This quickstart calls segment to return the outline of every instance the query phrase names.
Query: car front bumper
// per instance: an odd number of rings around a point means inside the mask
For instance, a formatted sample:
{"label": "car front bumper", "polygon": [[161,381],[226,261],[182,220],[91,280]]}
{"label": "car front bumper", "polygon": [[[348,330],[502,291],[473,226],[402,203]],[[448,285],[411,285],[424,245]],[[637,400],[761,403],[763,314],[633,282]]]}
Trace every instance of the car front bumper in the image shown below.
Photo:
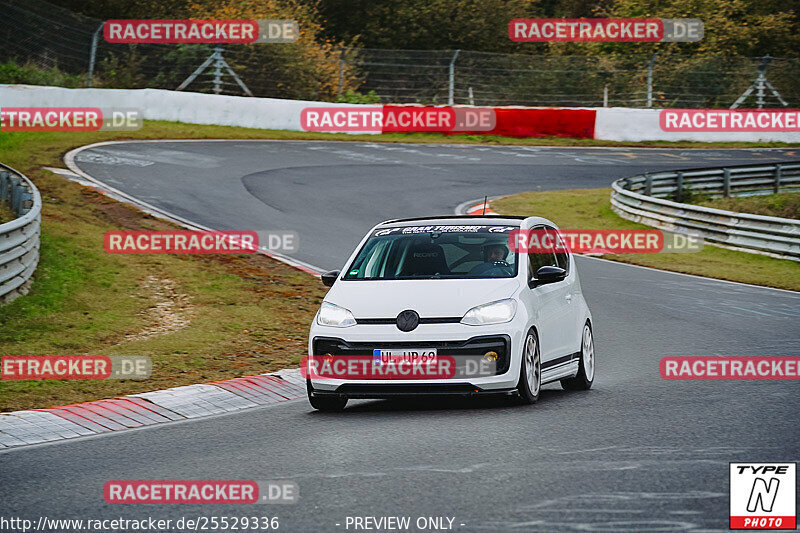
{"label": "car front bumper", "polygon": [[413,332],[402,332],[393,324],[360,324],[347,328],[337,328],[321,326],[315,323],[311,329],[309,339],[309,355],[330,357],[371,356],[374,349],[425,348],[436,348],[439,356],[452,356],[456,361],[460,357],[479,357],[490,351],[498,353],[496,372],[491,375],[486,375],[440,379],[335,379],[327,377],[312,376],[309,380],[309,393],[315,395],[341,395],[351,398],[381,398],[412,395],[416,396],[506,394],[513,393],[518,382],[524,326],[523,319],[516,317],[509,323],[485,326],[470,326],[458,323],[434,324],[420,324]]}

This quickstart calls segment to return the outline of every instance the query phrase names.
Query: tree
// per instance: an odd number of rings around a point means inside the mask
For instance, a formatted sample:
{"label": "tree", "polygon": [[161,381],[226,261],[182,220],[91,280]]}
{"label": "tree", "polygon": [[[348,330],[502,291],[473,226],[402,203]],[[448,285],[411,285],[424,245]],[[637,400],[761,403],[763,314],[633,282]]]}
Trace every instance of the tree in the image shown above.
{"label": "tree", "polygon": [[[274,85],[277,91],[269,96],[308,99],[333,100],[339,92],[358,88],[359,75],[353,68],[340,61],[345,42],[336,42],[323,36],[314,3],[299,4],[291,1],[275,0],[198,0],[188,6],[188,15],[192,18],[227,19],[295,19],[300,25],[300,38],[294,43],[276,44],[226,45],[235,52],[228,61],[248,86],[260,87]],[[355,44],[351,39],[350,47]]]}

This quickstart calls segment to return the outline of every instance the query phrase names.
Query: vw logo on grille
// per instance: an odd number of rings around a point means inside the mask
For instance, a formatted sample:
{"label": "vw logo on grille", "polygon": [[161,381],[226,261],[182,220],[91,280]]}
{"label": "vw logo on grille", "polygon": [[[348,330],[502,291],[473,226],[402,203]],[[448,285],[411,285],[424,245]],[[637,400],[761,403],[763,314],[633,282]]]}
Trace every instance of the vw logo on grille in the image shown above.
{"label": "vw logo on grille", "polygon": [[414,330],[419,324],[419,317],[418,313],[412,310],[405,310],[398,315],[396,319],[396,324],[399,330],[406,332]]}

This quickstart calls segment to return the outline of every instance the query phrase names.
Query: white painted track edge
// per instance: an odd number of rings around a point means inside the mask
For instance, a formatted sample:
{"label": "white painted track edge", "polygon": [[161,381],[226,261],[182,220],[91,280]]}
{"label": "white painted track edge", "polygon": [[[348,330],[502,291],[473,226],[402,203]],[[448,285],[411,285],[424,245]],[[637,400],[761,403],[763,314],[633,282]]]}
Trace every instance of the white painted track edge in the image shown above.
{"label": "white painted track edge", "polygon": [[[133,142],[159,142],[160,140],[138,141],[106,141],[83,146],[74,149],[65,154],[64,159],[65,163],[69,169],[80,177],[117,196],[124,202],[137,207],[159,218],[165,219],[178,224],[188,229],[204,231],[215,231],[214,229],[193,222],[127,194],[82,171],[75,162],[75,158],[81,151],[100,146]],[[325,271],[325,269],[309,263],[274,252],[265,252],[260,250],[257,252],[301,270],[309,270],[319,274]],[[176,142],[167,140],[163,142]]]}

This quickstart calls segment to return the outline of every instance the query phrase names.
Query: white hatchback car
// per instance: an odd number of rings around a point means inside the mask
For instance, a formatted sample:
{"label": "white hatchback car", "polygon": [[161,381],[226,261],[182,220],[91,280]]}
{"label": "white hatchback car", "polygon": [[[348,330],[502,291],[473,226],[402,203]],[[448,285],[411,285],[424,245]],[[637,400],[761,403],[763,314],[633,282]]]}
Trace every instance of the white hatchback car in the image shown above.
{"label": "white hatchback car", "polygon": [[595,363],[591,314],[581,292],[578,273],[571,253],[518,253],[509,251],[509,235],[512,231],[532,229],[557,232],[555,224],[541,217],[475,216],[456,216],[386,221],[370,229],[346,264],[346,270],[326,273],[321,278],[330,289],[314,319],[309,336],[309,360],[343,361],[353,357],[372,358],[379,366],[381,361],[406,358],[435,360],[446,356],[457,362],[470,357],[491,362],[491,372],[407,377],[370,375],[358,372],[335,375],[306,372],[308,395],[311,405],[318,410],[342,410],[350,398],[382,398],[406,395],[464,395],[499,394],[517,397],[526,403],[537,402],[542,384],[559,380],[565,389],[589,389],[594,381]]}

